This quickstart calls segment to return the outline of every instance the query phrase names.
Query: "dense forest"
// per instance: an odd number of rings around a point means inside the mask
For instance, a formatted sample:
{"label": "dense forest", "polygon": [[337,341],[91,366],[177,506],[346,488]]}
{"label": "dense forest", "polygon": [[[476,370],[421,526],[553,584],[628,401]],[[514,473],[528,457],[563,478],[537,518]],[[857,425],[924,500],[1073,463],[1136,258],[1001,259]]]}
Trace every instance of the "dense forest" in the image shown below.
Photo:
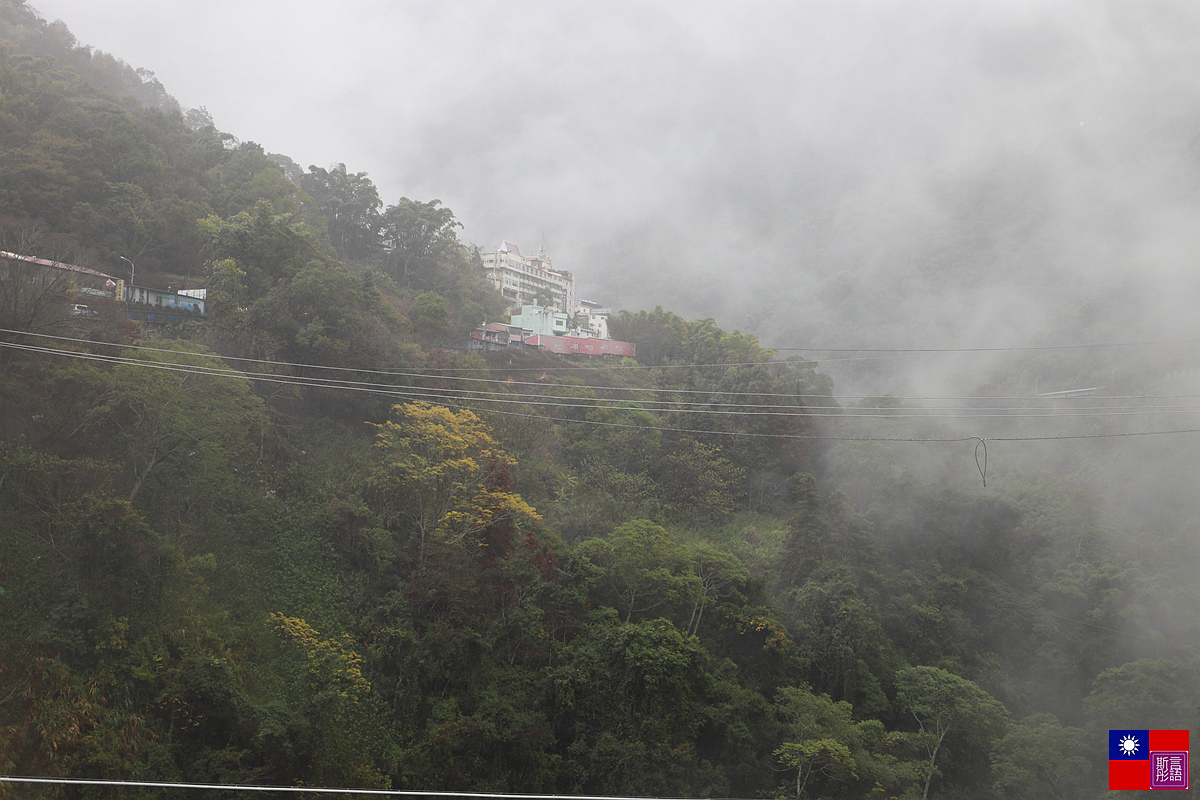
{"label": "dense forest", "polygon": [[[1140,516],[1116,512],[1057,457],[986,466],[986,443],[891,397],[842,403],[819,364],[763,348],[756,336],[658,309],[618,312],[612,335],[638,344],[638,359],[582,363],[536,353],[472,353],[462,347],[470,330],[509,311],[439,200],[383,202],[367,174],[298,164],[219,130],[204,110],[183,111],[151,75],[83,45],[19,0],[0,0],[0,250],[125,275],[135,263],[139,285],[207,288],[206,318],[151,329],[129,319],[122,303],[88,298],[96,314],[72,315],[72,285],[9,270],[0,283],[0,775],[250,785],[692,797],[1092,798],[1106,793],[1108,728],[1197,728],[1200,657],[1195,519],[1154,497]],[[234,797],[234,792],[0,783],[0,797]],[[1082,460],[1105,464],[1104,440]]]}

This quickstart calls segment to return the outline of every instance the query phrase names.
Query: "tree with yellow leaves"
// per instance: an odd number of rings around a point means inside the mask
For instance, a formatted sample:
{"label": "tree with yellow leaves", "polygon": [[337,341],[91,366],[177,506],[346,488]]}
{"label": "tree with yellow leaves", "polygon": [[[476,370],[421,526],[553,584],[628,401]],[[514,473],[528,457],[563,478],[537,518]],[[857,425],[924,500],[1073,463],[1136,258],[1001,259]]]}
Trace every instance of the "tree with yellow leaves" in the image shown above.
{"label": "tree with yellow leaves", "polygon": [[393,406],[394,419],[379,425],[376,445],[384,454],[369,482],[392,525],[407,522],[418,535],[420,559],[423,563],[430,540],[471,548],[481,546],[477,536],[493,525],[507,521],[517,524],[541,519],[537,512],[516,493],[508,490],[507,472],[516,460],[503,451],[474,412],[415,402]]}

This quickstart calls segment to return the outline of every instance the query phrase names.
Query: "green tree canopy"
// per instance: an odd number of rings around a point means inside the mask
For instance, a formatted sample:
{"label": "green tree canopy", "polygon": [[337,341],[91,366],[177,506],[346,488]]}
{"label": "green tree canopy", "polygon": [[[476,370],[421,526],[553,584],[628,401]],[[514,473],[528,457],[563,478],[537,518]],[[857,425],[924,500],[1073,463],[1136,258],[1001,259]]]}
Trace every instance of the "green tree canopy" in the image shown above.
{"label": "green tree canopy", "polygon": [[223,364],[204,348],[184,341],[159,340],[160,349],[131,351],[128,362],[118,366],[104,378],[103,390],[78,428],[95,441],[108,441],[107,448],[122,454],[129,480],[128,499],[132,504],[150,479],[169,470],[174,476],[158,487],[160,500],[183,493],[199,491],[204,484],[214,487],[226,485],[236,469],[248,467],[255,447],[261,442],[266,422],[262,403],[250,390],[249,381]]}
{"label": "green tree canopy", "polygon": [[921,733],[919,740],[929,759],[926,769],[922,798],[927,798],[934,774],[938,774],[938,758],[949,736],[964,741],[989,743],[1002,734],[1008,721],[1007,711],[998,701],[973,682],[940,668],[929,666],[917,666],[903,669],[896,675],[897,698],[900,705],[916,719]]}
{"label": "green tree canopy", "polygon": [[1062,725],[1052,714],[1041,713],[1032,715],[1010,726],[1007,733],[995,743],[992,759],[995,778],[994,788],[1006,798],[1017,800],[1039,800],[1052,797],[1067,800],[1091,796],[1096,787],[1086,779],[1090,766],[1088,757],[1094,750],[1083,730]]}
{"label": "green tree canopy", "polygon": [[328,170],[314,166],[309,166],[309,171],[300,177],[300,186],[303,191],[312,196],[326,221],[330,241],[339,257],[348,260],[362,260],[375,253],[379,246],[380,210],[382,203],[377,190],[365,172],[349,174],[345,164],[338,163]]}
{"label": "green tree canopy", "polygon": [[382,216],[382,242],[387,254],[387,270],[401,286],[422,289],[433,288],[433,278],[437,262],[447,256],[450,250],[459,246],[455,230],[461,226],[450,209],[442,207],[440,199],[422,203],[403,196],[397,204],[388,206]]}
{"label": "green tree canopy", "polygon": [[633,520],[616,528],[610,535],[587,540],[579,545],[579,553],[593,568],[597,588],[608,603],[620,612],[625,623],[632,621],[634,616],[656,611],[661,614],[686,603],[689,596],[701,596],[704,592],[700,579],[692,570],[686,552],[673,540],[662,526],[647,520]]}

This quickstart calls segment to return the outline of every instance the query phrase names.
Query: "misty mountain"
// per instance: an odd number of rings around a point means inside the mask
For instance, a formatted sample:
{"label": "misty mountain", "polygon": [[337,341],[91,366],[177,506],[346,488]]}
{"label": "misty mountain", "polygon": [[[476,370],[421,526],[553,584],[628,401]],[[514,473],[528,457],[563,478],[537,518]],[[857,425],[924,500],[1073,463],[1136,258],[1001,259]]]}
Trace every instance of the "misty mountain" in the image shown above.
{"label": "misty mountain", "polygon": [[[1190,229],[1193,206],[1191,10],[1178,5],[808,3],[732,9],[716,4],[509,5],[327,4],[313,16],[245,5],[233,25],[207,5],[188,32],[214,58],[208,16],[258,46],[221,52],[221,68],[251,86],[264,118],[298,84],[314,130],[323,110],[357,104],[364,116],[338,115],[387,145],[382,193],[361,165],[320,167],[220,129],[204,107],[184,112],[151,73],[79,44],[64,22],[47,23],[21,0],[0,0],[0,682],[0,771],[13,775],[219,784],[676,797],[1094,798],[1105,791],[1104,730],[1196,728],[1200,676],[1196,419]],[[522,347],[476,351],[467,334],[508,312],[472,243],[532,239],[543,222],[552,256],[614,307],[613,337],[636,344],[639,358],[566,359]],[[163,322],[145,294],[119,299],[89,267],[134,279],[144,284],[205,286],[204,310]],[[414,66],[353,83],[378,36]],[[318,84],[287,71],[294,51],[333,53]],[[377,12],[357,48],[342,48],[337,20]],[[301,28],[317,30],[323,48],[297,47]],[[403,121],[371,124],[374,105]],[[157,3],[145,20],[182,13]]]}
{"label": "misty mountain", "polygon": [[[470,57],[451,58],[449,70],[460,77],[416,129],[410,148],[421,155],[421,172],[401,167],[403,178],[445,198],[469,221],[466,236],[487,248],[503,237],[548,235],[554,263],[574,268],[590,294],[615,307],[641,308],[663,303],[686,316],[710,316],[780,347],[998,347],[1109,340],[1185,338],[1195,333],[1189,307],[1197,289],[1190,264],[1196,203],[1200,93],[1195,84],[1200,13],[1186,3],[883,3],[773,4],[750,16],[712,6],[618,5],[590,13],[574,6],[519,5],[515,17],[536,20],[528,29],[500,28],[503,33],[539,44],[494,72],[467,73]],[[907,392],[947,368],[940,363],[905,374],[890,371],[866,390]]]}
{"label": "misty mountain", "polygon": [[[1004,2],[767,2],[750,13],[715,2],[512,3],[463,9],[440,4],[363,2],[348,10],[312,3],[294,20],[262,8],[242,9],[240,19],[257,33],[253,43],[221,14],[180,16],[165,6],[123,6],[102,11],[74,0],[45,0],[45,15],[60,14],[142,59],[189,105],[209,107],[217,124],[307,165],[343,162],[370,175],[386,204],[404,197],[439,198],[463,220],[462,239],[489,251],[506,239],[531,249],[544,240],[555,265],[576,273],[582,295],[616,308],[670,307],[687,318],[712,317],[725,327],[756,331],[765,344],[784,347],[1007,347],[1064,343],[1192,338],[1191,219],[1195,211],[1200,97],[1195,82],[1200,12],[1183,0]],[[987,358],[882,362],[836,362],[823,352],[806,353],[825,362],[846,393],[939,393],[951,373],[954,394],[974,391],[1012,370]],[[272,76],[273,91],[263,97],[253,75]],[[309,57],[316,51],[342,54],[335,62]],[[142,19],[159,34],[139,35]]]}

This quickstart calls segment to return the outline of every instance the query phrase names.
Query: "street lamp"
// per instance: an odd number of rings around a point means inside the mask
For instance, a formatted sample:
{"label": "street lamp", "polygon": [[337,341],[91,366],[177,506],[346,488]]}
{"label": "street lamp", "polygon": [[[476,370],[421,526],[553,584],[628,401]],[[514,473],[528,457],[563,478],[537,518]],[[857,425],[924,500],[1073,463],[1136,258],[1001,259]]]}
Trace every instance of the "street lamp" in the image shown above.
{"label": "street lamp", "polygon": [[131,268],[130,287],[126,300],[132,297],[135,274],[135,263],[129,259],[123,256],[119,256],[120,259],[125,261],[130,264]]}

